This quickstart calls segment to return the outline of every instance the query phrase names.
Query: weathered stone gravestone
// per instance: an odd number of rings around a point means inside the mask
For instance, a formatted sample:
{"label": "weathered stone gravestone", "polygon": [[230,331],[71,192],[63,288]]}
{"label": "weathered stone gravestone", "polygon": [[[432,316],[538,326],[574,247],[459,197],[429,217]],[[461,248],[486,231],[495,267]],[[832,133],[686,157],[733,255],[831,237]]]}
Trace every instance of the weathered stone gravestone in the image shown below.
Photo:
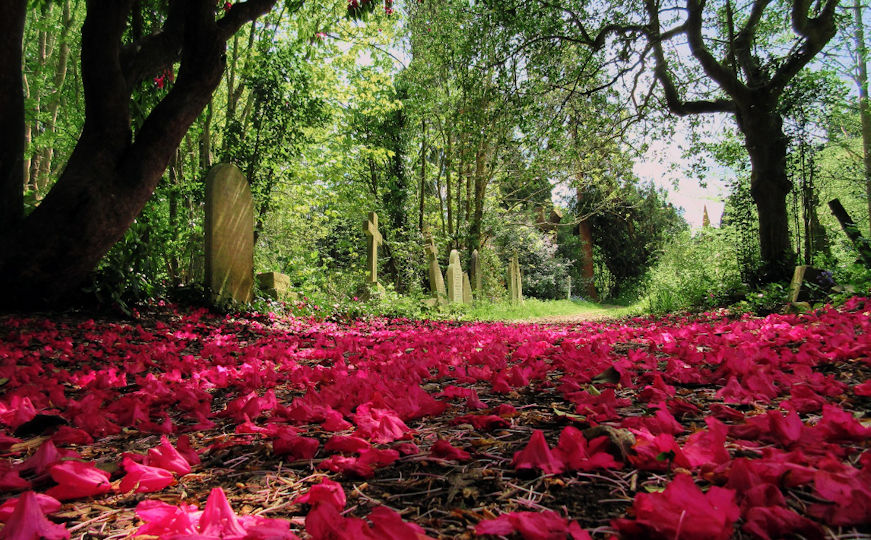
{"label": "weathered stone gravestone", "polygon": [[811,266],[804,265],[796,267],[794,273],[789,289],[789,294],[788,299],[791,304],[794,303],[807,302],[821,298],[833,287],[834,283],[831,272],[818,269]]}
{"label": "weathered stone gravestone", "polygon": [[470,281],[468,273],[464,272],[462,273],[463,280],[463,293],[462,295],[463,303],[471,304],[473,300],[472,290]]}
{"label": "weathered stone gravestone", "polygon": [[519,266],[518,258],[515,254],[509,261],[508,278],[508,284],[510,301],[513,303],[518,303],[522,302],[522,287],[521,276]]}
{"label": "weathered stone gravestone", "polygon": [[296,300],[298,294],[290,290],[290,277],[284,274],[277,272],[269,272],[267,273],[259,273],[256,277],[257,283],[262,293],[271,298],[282,300]]}
{"label": "weathered stone gravestone", "polygon": [[426,247],[429,272],[429,282],[431,291],[438,304],[446,303],[447,297],[444,279],[438,262],[437,249],[431,236]]}
{"label": "weathered stone gravestone", "polygon": [[482,295],[482,278],[480,260],[478,251],[476,248],[472,253],[471,270],[472,288],[474,297],[480,299]]}
{"label": "weathered stone gravestone", "polygon": [[252,302],[254,277],[253,266],[254,225],[253,202],[249,185],[244,176],[236,166],[229,164],[219,164],[212,168],[206,179],[205,204],[205,284],[210,293],[212,302],[233,301],[243,303]]}
{"label": "weathered stone gravestone", "polygon": [[364,232],[367,236],[367,268],[368,270],[367,283],[373,285],[378,284],[378,273],[377,254],[378,248],[383,242],[382,236],[378,230],[378,215],[374,212],[370,212],[368,220],[363,223]]}
{"label": "weathered stone gravestone", "polygon": [[447,291],[448,301],[452,303],[463,303],[463,273],[460,262],[458,250],[452,250],[450,254],[449,264],[446,275],[447,285]]}

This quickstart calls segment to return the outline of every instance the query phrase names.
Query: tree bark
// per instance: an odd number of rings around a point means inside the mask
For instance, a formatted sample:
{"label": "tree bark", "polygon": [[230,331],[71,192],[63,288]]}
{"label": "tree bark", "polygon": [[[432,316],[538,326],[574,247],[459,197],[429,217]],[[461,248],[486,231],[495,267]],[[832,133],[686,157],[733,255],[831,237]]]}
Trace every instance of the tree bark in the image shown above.
{"label": "tree bark", "polygon": [[757,97],[739,111],[737,116],[739,128],[745,137],[745,143],[751,162],[751,195],[757,208],[759,223],[760,253],[765,266],[762,270],[767,281],[785,281],[790,279],[795,263],[795,258],[790,239],[786,198],[793,187],[786,174],[787,138],[782,129],[782,119],[778,113],[772,112],[775,106],[768,106],[764,97]]}
{"label": "tree bark", "polygon": [[[237,5],[224,17],[215,22],[213,1],[202,0],[171,4],[167,25],[178,24],[174,31],[180,35],[150,36],[125,58],[120,44],[133,0],[87,0],[87,14],[82,30],[82,79],[85,96],[85,122],[81,136],[60,178],[41,204],[27,219],[0,234],[0,282],[5,285],[0,307],[26,308],[57,303],[75,291],[103,256],[123,234],[147,202],[187,130],[208,103],[225,67],[225,42],[242,23],[271,9],[276,0],[250,1]],[[133,85],[176,60],[180,52],[181,65],[178,78],[170,91],[143,122],[134,140],[130,131],[130,98]],[[181,46],[169,48],[167,41]]]}
{"label": "tree bark", "polygon": [[854,18],[854,39],[856,47],[857,63],[856,81],[858,88],[862,138],[864,173],[869,222],[869,234],[871,234],[871,108],[869,108],[869,95],[867,65],[867,58],[868,52],[865,44],[864,27],[862,16],[862,4],[856,0],[852,7]]}
{"label": "tree bark", "polygon": [[10,0],[5,4],[3,17],[0,17],[0,116],[3,120],[4,126],[0,131],[0,234],[13,228],[23,217],[24,166],[23,157],[25,136],[24,95],[22,72],[22,43],[27,6],[27,0]]}

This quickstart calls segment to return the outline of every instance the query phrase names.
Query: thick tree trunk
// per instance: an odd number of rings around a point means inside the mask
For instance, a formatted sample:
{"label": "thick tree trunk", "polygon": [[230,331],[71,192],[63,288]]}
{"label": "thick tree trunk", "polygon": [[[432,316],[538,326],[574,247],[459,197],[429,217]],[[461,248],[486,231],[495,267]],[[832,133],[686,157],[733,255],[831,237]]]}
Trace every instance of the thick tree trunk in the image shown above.
{"label": "thick tree trunk", "polygon": [[[40,205],[28,218],[0,235],[0,281],[4,288],[0,306],[25,308],[58,302],[78,287],[110,248],[124,233],[150,197],[183,136],[210,99],[224,69],[224,36],[214,20],[214,6],[208,1],[174,4],[183,14],[181,65],[176,83],[141,125],[134,142],[130,129],[129,101],[132,83],[142,79],[149,72],[172,60],[172,56],[138,57],[121,60],[121,41],[132,0],[88,0],[88,13],[82,31],[82,76],[85,95],[85,122],[82,133],[61,177]],[[256,5],[248,1],[251,12],[271,9],[272,3],[265,1]],[[246,16],[245,7],[236,12]]]}
{"label": "thick tree trunk", "polygon": [[857,73],[856,83],[858,87],[863,149],[863,160],[865,184],[869,222],[869,231],[871,231],[871,107],[869,107],[869,88],[867,66],[868,52],[865,44],[864,25],[862,14],[862,4],[856,0],[852,8],[854,16],[854,39],[856,47]]}
{"label": "thick tree trunk", "polygon": [[593,254],[593,244],[592,229],[588,220],[582,219],[578,225],[578,231],[581,243],[581,251],[580,255],[582,267],[582,289],[587,298],[594,301],[599,301],[599,297],[595,285],[595,280]]}
{"label": "thick tree trunk", "polygon": [[760,253],[764,265],[763,272],[767,281],[782,281],[790,279],[795,263],[795,257],[790,241],[786,198],[792,187],[786,175],[787,140],[782,128],[782,118],[776,113],[761,113],[774,108],[759,103],[755,103],[739,116],[739,126],[745,137],[745,143],[751,160],[751,194],[756,205],[759,220]]}
{"label": "thick tree trunk", "polygon": [[24,96],[22,73],[22,42],[27,5],[27,0],[8,0],[4,6],[3,17],[0,17],[0,116],[3,120],[3,127],[0,131],[0,234],[10,229],[20,222],[23,216],[24,167],[23,156],[25,135]]}

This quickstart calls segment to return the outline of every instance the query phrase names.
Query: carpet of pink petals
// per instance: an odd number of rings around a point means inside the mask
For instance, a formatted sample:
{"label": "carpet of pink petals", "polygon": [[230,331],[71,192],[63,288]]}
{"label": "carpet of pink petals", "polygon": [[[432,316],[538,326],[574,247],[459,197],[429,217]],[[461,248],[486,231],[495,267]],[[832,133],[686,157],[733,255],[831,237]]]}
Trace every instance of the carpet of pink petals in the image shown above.
{"label": "carpet of pink petals", "polygon": [[[570,326],[373,320],[339,324],[266,315],[221,316],[202,311],[171,311],[143,323],[7,316],[0,318],[0,528],[0,539],[122,538],[201,539],[422,539],[449,535],[429,513],[406,512],[402,498],[392,502],[361,496],[368,483],[393,474],[404,463],[427,463],[434,469],[501,471],[516,484],[536,479],[571,486],[575,478],[598,479],[626,501],[619,514],[594,523],[557,499],[529,498],[526,508],[491,497],[480,500],[454,499],[465,537],[546,539],[585,538],[661,538],[687,540],[857,537],[871,532],[871,312],[871,300],[856,298],[844,305],[807,314],[732,319],[723,313],[583,323]],[[253,447],[264,449],[276,478],[292,478],[295,491],[285,505],[271,502],[268,488],[261,501],[236,501],[230,490],[237,482],[209,472],[220,461],[228,463]],[[511,433],[523,435],[518,444],[495,444]]]}

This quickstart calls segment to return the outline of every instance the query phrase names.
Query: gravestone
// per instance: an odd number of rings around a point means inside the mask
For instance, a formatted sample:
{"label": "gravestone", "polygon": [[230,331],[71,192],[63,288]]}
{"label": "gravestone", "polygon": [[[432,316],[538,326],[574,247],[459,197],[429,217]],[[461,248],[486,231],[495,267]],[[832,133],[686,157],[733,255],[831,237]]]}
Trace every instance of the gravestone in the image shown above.
{"label": "gravestone", "polygon": [[378,247],[383,244],[383,240],[382,236],[378,230],[378,215],[374,212],[370,212],[368,220],[363,223],[364,232],[367,236],[367,268],[368,270],[367,283],[373,285],[378,284],[378,272],[377,255]]}
{"label": "gravestone", "polygon": [[438,304],[446,303],[447,297],[444,279],[438,262],[437,249],[431,236],[426,248],[429,272],[429,282],[431,291]]}
{"label": "gravestone", "polygon": [[449,264],[446,276],[448,301],[452,303],[463,303],[463,274],[459,258],[459,254],[457,250],[452,250],[450,254]]}
{"label": "gravestone", "polygon": [[231,301],[245,303],[252,302],[254,277],[253,266],[254,225],[253,202],[249,185],[244,176],[236,166],[229,164],[219,164],[212,168],[206,179],[204,228],[205,232],[205,286],[209,291],[213,302]]}
{"label": "gravestone", "polygon": [[290,290],[290,277],[282,273],[276,272],[269,272],[267,273],[259,273],[256,277],[257,283],[262,293],[268,297],[280,300],[297,300],[297,293]]}
{"label": "gravestone", "polygon": [[521,276],[519,266],[518,258],[515,254],[509,261],[508,278],[508,285],[510,301],[513,303],[518,303],[522,302],[522,287]]}
{"label": "gravestone", "polygon": [[480,260],[478,250],[476,249],[472,251],[471,270],[472,288],[474,297],[480,299],[482,296],[482,278]]}
{"label": "gravestone", "polygon": [[470,281],[468,273],[464,272],[462,273],[463,280],[463,284],[462,297],[463,303],[467,304],[471,304],[473,300],[472,290]]}
{"label": "gravestone", "polygon": [[796,267],[794,273],[789,289],[789,294],[788,299],[790,303],[805,302],[822,299],[826,293],[830,291],[834,283],[831,272],[821,270],[811,266],[804,265]]}

